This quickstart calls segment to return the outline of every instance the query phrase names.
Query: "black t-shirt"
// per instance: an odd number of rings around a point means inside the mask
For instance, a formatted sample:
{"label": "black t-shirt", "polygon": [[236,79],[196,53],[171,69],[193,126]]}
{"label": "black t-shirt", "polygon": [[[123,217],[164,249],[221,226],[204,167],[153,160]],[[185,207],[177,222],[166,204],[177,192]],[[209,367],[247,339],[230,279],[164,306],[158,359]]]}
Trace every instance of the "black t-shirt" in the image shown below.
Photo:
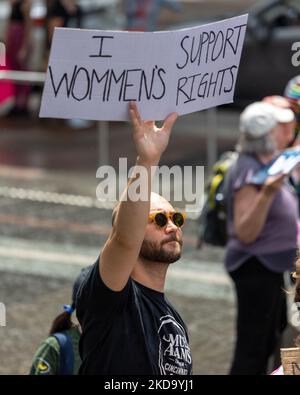
{"label": "black t-shirt", "polygon": [[123,290],[119,292],[112,291],[104,284],[101,278],[97,261],[83,283],[77,295],[77,316],[83,331],[80,343],[80,354],[83,362],[80,369],[79,374],[122,375],[192,375],[192,362],[188,340],[187,330],[181,318],[166,298],[164,294],[146,287],[130,279]]}

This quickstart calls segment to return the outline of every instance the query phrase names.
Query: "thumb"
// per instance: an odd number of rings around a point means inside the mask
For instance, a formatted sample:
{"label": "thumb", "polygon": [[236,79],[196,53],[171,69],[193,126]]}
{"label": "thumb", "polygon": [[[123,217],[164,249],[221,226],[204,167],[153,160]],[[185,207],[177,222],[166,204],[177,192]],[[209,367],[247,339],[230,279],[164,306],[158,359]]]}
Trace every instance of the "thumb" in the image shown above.
{"label": "thumb", "polygon": [[165,120],[163,125],[162,128],[164,130],[170,132],[175,122],[178,117],[178,114],[174,112],[170,114],[169,114]]}

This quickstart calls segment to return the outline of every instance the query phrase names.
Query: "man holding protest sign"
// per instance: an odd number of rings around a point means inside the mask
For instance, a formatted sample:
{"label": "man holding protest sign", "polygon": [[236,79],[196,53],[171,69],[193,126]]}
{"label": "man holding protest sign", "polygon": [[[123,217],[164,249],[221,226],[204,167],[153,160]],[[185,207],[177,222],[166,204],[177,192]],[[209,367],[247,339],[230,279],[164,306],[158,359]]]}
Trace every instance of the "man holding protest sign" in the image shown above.
{"label": "man holding protest sign", "polygon": [[[177,117],[177,113],[172,113],[165,119],[162,128],[156,128],[154,121],[142,121],[136,105],[130,102],[130,116],[133,126],[133,138],[137,153],[136,167],[118,204],[113,213],[113,224],[111,232],[99,258],[81,288],[78,295],[77,313],[83,332],[80,347],[80,351],[83,362],[80,370],[80,374],[123,374],[140,375],[144,374],[159,375],[190,375],[192,371],[192,363],[186,327],[180,316],[168,301],[163,292],[168,265],[180,259],[182,246],[182,228],[186,215],[174,210],[171,204],[159,195],[151,193],[152,180],[153,174],[152,169],[158,165],[161,156],[167,147],[172,127]],[[140,187],[140,196],[137,195],[137,181]]]}
{"label": "man holding protest sign", "polygon": [[[159,195],[151,193],[153,176],[162,154],[168,145],[170,133],[177,116],[232,102],[237,74],[247,22],[247,14],[237,17],[207,25],[170,32],[146,33],[55,29],[40,113],[40,117],[79,118],[88,120],[123,121],[131,119],[133,126],[133,137],[137,152],[137,161],[135,169],[113,214],[113,228],[99,258],[79,291],[76,310],[83,332],[80,345],[82,364],[79,374],[113,374],[190,375],[192,371],[192,361],[185,324],[163,294],[168,265],[180,259],[182,243],[182,228],[186,215],[174,210],[170,203]],[[154,122],[141,119],[165,120],[161,129],[156,127]],[[131,109],[128,117],[128,101]]]}

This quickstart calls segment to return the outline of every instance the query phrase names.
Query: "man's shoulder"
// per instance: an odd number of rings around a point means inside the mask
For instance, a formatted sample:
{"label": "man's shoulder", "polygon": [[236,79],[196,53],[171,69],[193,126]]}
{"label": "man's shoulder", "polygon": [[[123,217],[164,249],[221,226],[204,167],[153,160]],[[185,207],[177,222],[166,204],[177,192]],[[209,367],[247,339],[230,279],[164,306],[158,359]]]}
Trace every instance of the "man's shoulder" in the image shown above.
{"label": "man's shoulder", "polygon": [[96,262],[93,264],[84,269],[85,271],[84,276],[81,281],[81,282],[78,287],[78,290],[76,296],[76,305],[83,295],[85,290],[89,284],[89,283],[95,279],[99,272],[99,258],[97,258]]}
{"label": "man's shoulder", "polygon": [[103,280],[101,276],[100,270],[101,260],[101,256],[99,256],[94,264],[90,266],[88,272],[85,277],[84,281],[82,282],[78,292],[77,295],[78,297],[92,289],[94,290],[99,289],[97,290],[101,289],[105,292],[106,292],[114,294],[121,294],[128,286],[132,281],[131,277],[129,277],[128,281],[123,290],[119,291],[114,291],[107,286]]}
{"label": "man's shoulder", "polygon": [[94,319],[100,316],[103,318],[103,314],[108,315],[115,312],[119,312],[125,306],[132,287],[132,281],[130,278],[122,291],[114,291],[107,286],[102,279],[99,268],[99,263],[98,259],[89,272],[77,293],[76,310],[77,317],[80,323],[87,319]]}

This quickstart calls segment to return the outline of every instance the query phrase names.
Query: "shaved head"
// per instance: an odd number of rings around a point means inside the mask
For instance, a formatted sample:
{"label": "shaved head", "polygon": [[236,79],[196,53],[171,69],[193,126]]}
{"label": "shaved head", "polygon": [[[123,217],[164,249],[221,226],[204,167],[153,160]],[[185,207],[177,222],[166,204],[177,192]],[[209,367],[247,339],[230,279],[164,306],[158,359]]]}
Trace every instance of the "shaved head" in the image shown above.
{"label": "shaved head", "polygon": [[[157,193],[155,192],[151,192],[150,201],[150,211],[160,211],[158,210],[167,211],[171,211],[173,210],[173,206],[163,197]],[[118,202],[114,208],[112,214],[112,226],[114,226],[114,224],[119,208],[120,202]]]}
{"label": "shaved head", "polygon": [[150,211],[162,210],[171,211],[173,210],[173,207],[165,198],[158,194],[154,192],[151,192],[150,203]]}

